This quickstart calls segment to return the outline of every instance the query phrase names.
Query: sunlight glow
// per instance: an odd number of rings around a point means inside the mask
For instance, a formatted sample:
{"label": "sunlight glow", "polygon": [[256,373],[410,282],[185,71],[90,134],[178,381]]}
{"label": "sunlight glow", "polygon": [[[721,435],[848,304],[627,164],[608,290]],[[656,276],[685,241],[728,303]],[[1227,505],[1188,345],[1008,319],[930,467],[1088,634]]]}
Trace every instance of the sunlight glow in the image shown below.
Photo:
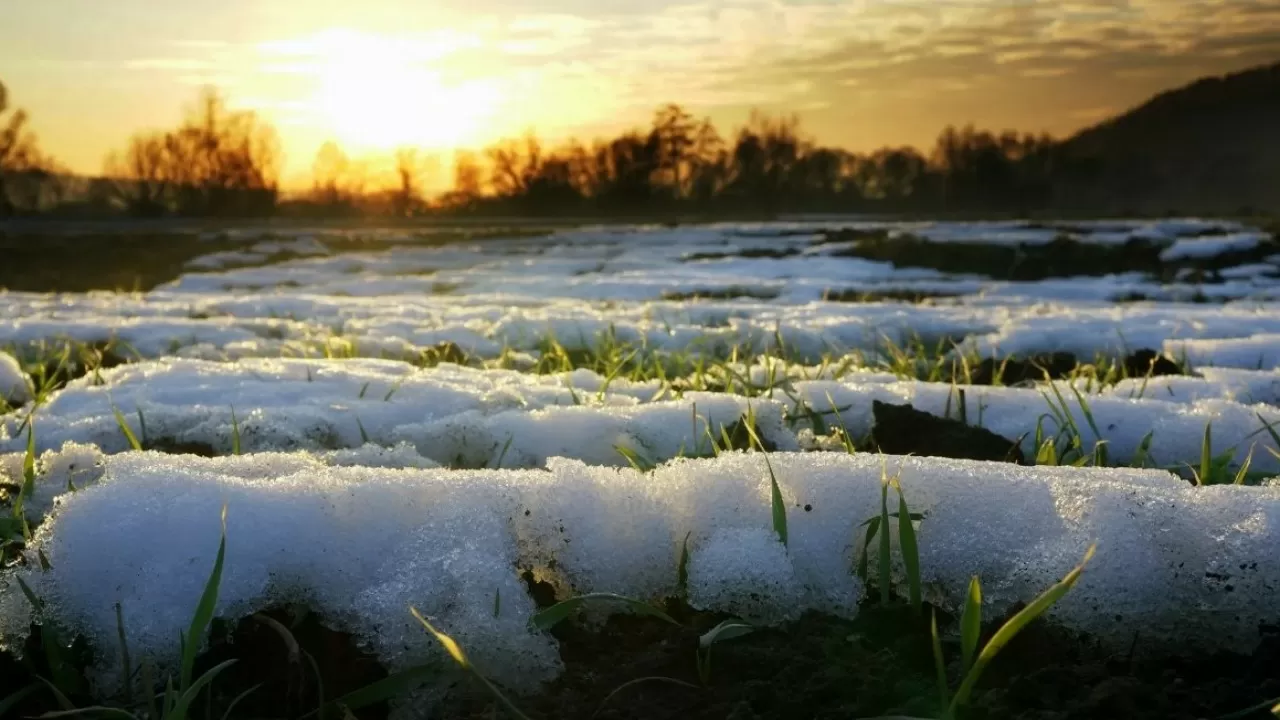
{"label": "sunlight glow", "polygon": [[328,127],[340,143],[353,149],[382,150],[411,145],[442,150],[467,144],[485,135],[485,127],[495,114],[502,98],[498,86],[492,80],[446,81],[435,64],[458,50],[463,41],[453,37],[411,40],[334,30],[294,45],[315,60],[310,69],[317,83],[309,105],[319,121]]}

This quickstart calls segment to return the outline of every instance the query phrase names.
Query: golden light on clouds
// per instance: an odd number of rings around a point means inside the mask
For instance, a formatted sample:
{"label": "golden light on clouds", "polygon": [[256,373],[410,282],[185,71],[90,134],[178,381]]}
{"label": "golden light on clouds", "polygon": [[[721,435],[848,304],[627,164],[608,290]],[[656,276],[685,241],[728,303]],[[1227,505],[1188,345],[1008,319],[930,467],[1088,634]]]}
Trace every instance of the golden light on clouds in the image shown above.
{"label": "golden light on clouds", "polygon": [[137,130],[166,126],[204,83],[220,85],[233,105],[256,110],[279,128],[289,171],[306,172],[321,144],[334,139],[353,154],[384,154],[407,144],[433,152],[455,146],[477,147],[533,129],[552,142],[574,135],[586,139],[647,123],[658,104],[677,101],[731,129],[755,106],[769,112],[798,112],[815,139],[857,150],[907,143],[927,148],[947,123],[1067,134],[1098,118],[1096,108],[1121,110],[1194,78],[1280,60],[1280,0],[1018,0],[615,0],[547,0],[534,6],[509,0],[363,0],[359,3],[321,3],[308,0],[225,0],[200,6],[61,0],[57,3],[20,3],[0,21],[0,72],[49,149],[79,171],[99,170],[103,156]]}
{"label": "golden light on clouds", "polygon": [[443,42],[426,39],[411,41],[384,36],[339,30],[294,43],[294,47],[315,58],[310,66],[314,88],[301,107],[317,126],[354,151],[391,149],[404,146],[445,149],[481,141],[500,104],[502,95],[495,81],[483,79],[448,82],[440,70],[429,65],[434,59],[445,56],[454,49]]}
{"label": "golden light on clouds", "polygon": [[260,53],[272,59],[263,68],[297,77],[295,92],[301,98],[288,104],[293,126],[307,127],[309,135],[329,137],[354,152],[385,151],[407,146],[438,150],[485,141],[502,102],[502,92],[494,78],[447,78],[439,63],[480,40],[450,32],[406,38],[334,27],[314,35],[260,45]]}

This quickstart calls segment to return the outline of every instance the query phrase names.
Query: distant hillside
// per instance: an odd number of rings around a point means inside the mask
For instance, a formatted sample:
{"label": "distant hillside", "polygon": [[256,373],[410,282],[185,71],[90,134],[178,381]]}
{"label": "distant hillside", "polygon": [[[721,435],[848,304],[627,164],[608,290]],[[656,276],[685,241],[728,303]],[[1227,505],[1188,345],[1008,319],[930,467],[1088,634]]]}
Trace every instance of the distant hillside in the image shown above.
{"label": "distant hillside", "polygon": [[1082,131],[1061,145],[1074,170],[1058,181],[1055,195],[1060,205],[1104,209],[1113,212],[1202,212],[1235,213],[1248,209],[1280,213],[1280,63],[1226,75],[1201,79],[1181,88],[1161,93],[1134,110]]}

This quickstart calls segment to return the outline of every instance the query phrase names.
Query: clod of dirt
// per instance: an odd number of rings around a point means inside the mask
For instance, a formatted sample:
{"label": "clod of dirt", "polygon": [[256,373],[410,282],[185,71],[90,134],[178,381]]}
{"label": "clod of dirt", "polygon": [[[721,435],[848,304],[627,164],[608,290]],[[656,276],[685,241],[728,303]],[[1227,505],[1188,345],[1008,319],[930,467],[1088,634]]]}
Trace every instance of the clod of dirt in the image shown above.
{"label": "clod of dirt", "polygon": [[901,289],[874,290],[870,289],[849,289],[839,290],[830,288],[823,291],[822,300],[830,302],[856,303],[891,302],[903,302],[915,304],[925,304],[935,299],[940,298],[956,297],[956,293],[939,293]]}
{"label": "clod of dirt", "polygon": [[790,247],[783,248],[747,248],[730,252],[716,252],[692,253],[682,258],[686,262],[706,261],[739,258],[746,259],[781,259],[799,255],[800,251],[796,248]]}
{"label": "clod of dirt", "polygon": [[664,291],[661,298],[666,301],[705,300],[730,300],[739,299],[772,300],[778,297],[780,291],[753,287],[730,286],[725,288],[693,290],[688,292],[674,291]]}
{"label": "clod of dirt", "polygon": [[1149,375],[1154,376],[1177,375],[1185,374],[1183,369],[1175,362],[1163,355],[1149,349],[1142,349],[1128,356],[1123,360],[1127,377],[1145,377]]}
{"label": "clod of dirt", "polygon": [[943,418],[915,409],[910,405],[895,405],[873,400],[874,425],[871,437],[872,443],[885,453],[896,455],[908,455],[1005,462],[1025,464],[1026,460],[1017,443],[983,428],[969,425],[959,420]]}
{"label": "clod of dirt", "polygon": [[1079,365],[1075,354],[1063,352],[1054,353],[1034,355],[1026,359],[1011,358],[1006,360],[984,359],[971,373],[968,382],[975,385],[994,385],[997,379],[1004,385],[1014,385],[1030,381],[1044,381],[1047,372],[1049,379],[1058,379],[1069,376]]}

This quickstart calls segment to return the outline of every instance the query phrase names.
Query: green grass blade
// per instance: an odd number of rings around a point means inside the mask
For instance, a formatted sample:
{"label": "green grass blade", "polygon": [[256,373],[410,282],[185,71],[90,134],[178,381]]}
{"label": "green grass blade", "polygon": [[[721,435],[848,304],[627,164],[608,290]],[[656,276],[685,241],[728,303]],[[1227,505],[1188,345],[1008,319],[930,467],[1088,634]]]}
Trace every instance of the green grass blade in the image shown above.
{"label": "green grass blade", "polygon": [[1275,444],[1277,449],[1280,450],[1280,432],[1277,432],[1273,424],[1268,422],[1260,413],[1256,413],[1256,415],[1262,424],[1264,429],[1270,436]]}
{"label": "green grass blade", "polygon": [[65,712],[74,713],[76,710],[74,703],[58,688],[56,684],[43,677],[36,675],[37,680],[44,684],[50,690],[58,704]]}
{"label": "green grass blade", "polygon": [[1069,592],[1079,579],[1092,556],[1096,546],[1091,546],[1082,561],[1060,581],[1035,599],[1001,627],[983,648],[972,668],[967,672],[950,705],[952,714],[959,707],[967,704],[973,689],[986,667],[1003,648],[1023,629]]}
{"label": "green grass blade", "polygon": [[[218,674],[237,662],[237,659],[230,659],[215,666],[195,680],[177,699],[171,711],[165,715],[165,720],[185,720],[192,704],[201,691],[215,679]],[[194,641],[191,645],[195,647]]]}
{"label": "green grass blade", "polygon": [[44,603],[34,593],[20,575],[15,577],[22,592],[30,604],[35,608],[37,612],[43,612],[44,608]]}
{"label": "green grass blade", "polygon": [[835,404],[829,390],[826,395],[832,411],[836,418],[839,427],[841,431],[841,439],[847,453],[851,455],[857,454],[853,441],[843,420],[840,409]]}
{"label": "green grass blade", "polygon": [[247,698],[251,694],[263,686],[262,682],[252,686],[238,695],[228,704],[222,716],[221,720],[231,720],[233,712],[240,702]]}
{"label": "green grass blade", "polygon": [[858,555],[854,570],[855,575],[865,583],[869,576],[869,553],[870,543],[875,537],[880,525],[880,516],[874,516],[862,524],[866,527],[861,550]]}
{"label": "green grass blade", "polygon": [[690,560],[689,542],[692,532],[690,531],[683,539],[677,567],[677,597],[683,598],[687,596],[688,590],[688,568]]}
{"label": "green grass blade", "polygon": [[1202,443],[1201,454],[1201,458],[1197,480],[1197,484],[1202,485],[1210,483],[1212,478],[1212,448],[1211,429],[1212,423],[1206,424]]}
{"label": "green grass blade", "polygon": [[899,498],[898,518],[899,534],[899,544],[907,574],[909,593],[909,602],[914,612],[918,614],[922,607],[922,585],[917,538],[909,510],[900,484],[895,482]]}
{"label": "green grass blade", "polygon": [[370,442],[370,438],[358,415],[355,419],[358,427],[362,445],[368,445]]}
{"label": "green grass blade", "polygon": [[71,718],[76,717],[85,718],[90,717],[108,720],[138,720],[136,715],[121,709],[102,706],[91,706],[82,708],[44,713],[35,718],[42,719]]}
{"label": "green grass blade", "polygon": [[611,700],[624,691],[630,688],[641,684],[657,682],[661,682],[700,691],[702,688],[689,682],[662,676],[649,676],[631,680],[620,685],[608,694],[597,707],[591,718],[597,717],[608,705]]}
{"label": "green grass blade", "polygon": [[1238,470],[1232,484],[1238,486],[1245,485],[1253,458],[1255,447],[1250,447],[1250,451],[1241,467]]}
{"label": "green grass blade", "polygon": [[788,527],[785,503],[772,464],[760,438],[755,429],[754,415],[750,415],[742,422],[751,440],[764,457],[771,484],[771,509],[773,529],[785,547],[788,543]]}
{"label": "green grass blade", "polygon": [[1144,468],[1150,458],[1150,448],[1153,441],[1154,431],[1149,431],[1143,437],[1138,446],[1132,466],[1139,468]]}
{"label": "green grass blade", "polygon": [[769,473],[771,486],[771,509],[773,529],[784,546],[788,545],[789,536],[786,509],[780,488],[767,453],[764,453],[766,465]]}
{"label": "green grass blade", "polygon": [[621,445],[614,445],[615,451],[625,459],[632,468],[641,473],[646,473],[654,469],[655,465],[645,458],[641,457],[635,450]]}
{"label": "green grass blade", "polygon": [[36,449],[34,433],[34,420],[29,418],[27,430],[27,438],[22,466],[23,478],[23,489],[29,496],[34,490],[34,485],[36,474],[35,464],[36,462]]}
{"label": "green grass blade", "polygon": [[961,674],[968,673],[971,668],[978,649],[978,644],[980,637],[982,617],[982,595],[979,577],[975,576],[971,580],[966,597],[960,621],[961,639]]}
{"label": "green grass blade", "polygon": [[239,456],[242,454],[241,449],[241,436],[239,423],[233,406],[231,408],[232,434],[232,455]]}
{"label": "green grass blade", "polygon": [[587,603],[606,602],[619,602],[637,614],[658,618],[672,625],[679,626],[678,622],[661,610],[647,603],[612,593],[590,593],[567,599],[540,611],[531,617],[530,625],[539,630],[548,630],[566,619]]}
{"label": "green grass blade", "polygon": [[713,628],[699,637],[699,648],[708,649],[717,643],[744,636],[755,631],[756,627],[740,621],[726,620],[718,624]]}
{"label": "green grass blade", "polygon": [[523,713],[481,673],[472,665],[460,645],[450,637],[437,629],[422,616],[415,607],[410,608],[413,615],[459,665],[480,680],[506,710],[520,720],[532,720]]}
{"label": "green grass blade", "polygon": [[41,690],[46,686],[39,682],[34,682],[8,695],[0,701],[0,717],[5,717],[27,697]]}
{"label": "green grass blade", "polygon": [[120,647],[123,672],[123,695],[126,705],[132,705],[132,665],[123,616],[122,605],[118,601],[115,605],[115,611],[118,643]]}
{"label": "green grass blade", "polygon": [[884,531],[879,534],[878,561],[878,580],[880,592],[881,604],[887,606],[891,601],[891,577],[892,569],[891,542],[889,530],[888,491],[888,485],[887,481],[882,480],[882,496],[880,522],[880,526]]}
{"label": "green grass blade", "polygon": [[1079,391],[1073,383],[1071,388],[1076,397],[1086,421],[1095,437],[1095,448],[1098,458],[1095,464],[1101,466],[1105,466],[1109,465],[1108,453],[1105,445],[1106,441],[1102,437],[1092,412],[1091,408],[1086,399]]}
{"label": "green grass blade", "polygon": [[931,641],[937,688],[939,694],[940,706],[945,712],[944,717],[949,718],[950,714],[947,710],[950,705],[950,696],[945,666],[945,662],[938,630],[935,610],[931,612]]}
{"label": "green grass blade", "polygon": [[500,469],[505,458],[514,439],[514,433],[508,436],[493,468],[494,469]]}
{"label": "green grass blade", "polygon": [[59,689],[73,695],[80,695],[85,691],[84,680],[67,657],[66,648],[60,640],[59,633],[53,623],[46,620],[41,629],[42,647],[45,653],[48,666],[53,680]]}
{"label": "green grass blade", "polygon": [[127,423],[122,412],[116,406],[112,405],[112,411],[118,426],[125,438],[130,448],[135,451],[142,451],[142,444]]}
{"label": "green grass blade", "polygon": [[[350,692],[328,703],[328,710],[336,710],[340,706],[352,710],[356,710],[401,696],[418,686],[427,679],[442,674],[439,664],[432,663],[417,666],[395,673],[356,690]],[[320,710],[313,710],[305,715],[299,720],[305,720],[318,714]]]}
{"label": "green grass blade", "polygon": [[226,523],[227,509],[224,505],[221,515],[222,530],[219,546],[213,567],[185,637],[181,663],[180,688],[185,691],[190,685],[196,657],[204,637],[212,621],[218,596],[225,558],[226,542]]}

